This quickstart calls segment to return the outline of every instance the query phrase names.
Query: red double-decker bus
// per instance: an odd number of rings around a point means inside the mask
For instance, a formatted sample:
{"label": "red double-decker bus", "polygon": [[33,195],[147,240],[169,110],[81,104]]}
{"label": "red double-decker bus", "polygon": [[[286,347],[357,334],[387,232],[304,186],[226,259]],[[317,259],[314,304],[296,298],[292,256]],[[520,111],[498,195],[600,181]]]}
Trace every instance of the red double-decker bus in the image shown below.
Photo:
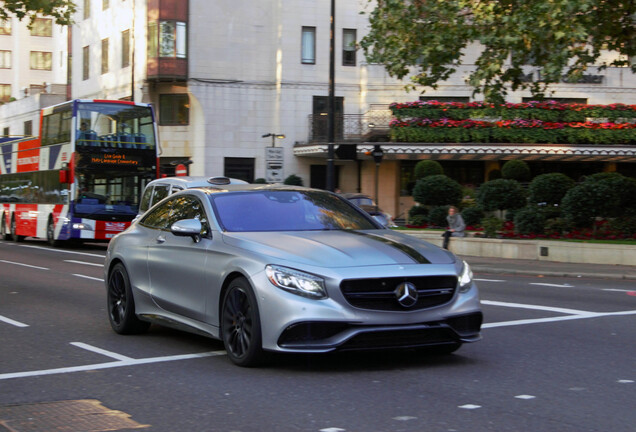
{"label": "red double-decker bus", "polygon": [[40,136],[27,138],[0,137],[0,235],[6,240],[20,241],[26,237],[45,238],[52,245],[59,245],[65,241],[106,241],[127,228],[137,214],[141,192],[147,183],[158,176],[158,155],[157,126],[151,105],[122,101],[94,100],[74,100],[40,110]]}

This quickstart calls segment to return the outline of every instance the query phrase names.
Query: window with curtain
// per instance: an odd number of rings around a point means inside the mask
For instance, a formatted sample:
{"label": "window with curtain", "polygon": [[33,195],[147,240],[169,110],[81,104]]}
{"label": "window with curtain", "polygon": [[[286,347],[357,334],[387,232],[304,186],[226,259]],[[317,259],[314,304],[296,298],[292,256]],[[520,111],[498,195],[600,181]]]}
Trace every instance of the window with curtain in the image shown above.
{"label": "window with curtain", "polygon": [[0,69],[10,69],[12,66],[12,55],[11,51],[7,50],[1,50],[0,53]]}
{"label": "window with curtain", "polygon": [[122,31],[121,38],[122,36],[122,51],[121,66],[122,68],[126,67],[130,65],[130,30]]}
{"label": "window with curtain", "polygon": [[52,37],[52,19],[44,18],[36,18],[32,26],[31,31],[31,35],[34,36],[48,37]]}
{"label": "window with curtain", "polygon": [[[171,21],[160,21],[159,24],[158,46],[159,52],[159,57],[183,58],[187,58],[187,28],[185,22]],[[149,42],[149,50],[151,50]]]}
{"label": "window with curtain", "polygon": [[356,29],[343,29],[343,55],[342,59],[343,63],[343,66],[356,66]]}
{"label": "window with curtain", "polygon": [[160,125],[164,126],[165,125],[189,125],[189,98],[187,94],[161,94],[159,100],[159,117]]}
{"label": "window with curtain", "polygon": [[[11,84],[0,84],[0,101],[6,102],[10,100],[11,96]],[[4,130],[4,135],[7,136],[9,135],[9,129],[7,126]]]}
{"label": "window with curtain", "polygon": [[109,69],[109,39],[107,38],[102,40],[101,45],[102,49],[101,56],[101,70],[102,74],[108,73]]}
{"label": "window with curtain", "polygon": [[30,56],[30,69],[35,70],[52,70],[52,53],[50,52],[35,51],[31,51]]}
{"label": "window with curtain", "polygon": [[316,51],[315,47],[316,37],[316,27],[302,27],[301,46],[301,64],[316,64]]}
{"label": "window with curtain", "polygon": [[83,56],[82,60],[83,64],[82,77],[83,80],[87,80],[89,77],[89,63],[90,57],[89,46],[84,46],[83,49]]}

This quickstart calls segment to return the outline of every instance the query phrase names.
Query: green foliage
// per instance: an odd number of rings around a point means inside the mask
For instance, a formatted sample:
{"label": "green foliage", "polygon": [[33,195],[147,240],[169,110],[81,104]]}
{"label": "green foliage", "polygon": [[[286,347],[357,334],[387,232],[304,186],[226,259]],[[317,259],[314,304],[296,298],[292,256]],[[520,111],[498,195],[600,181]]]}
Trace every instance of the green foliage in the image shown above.
{"label": "green foliage", "polygon": [[420,160],[416,165],[414,171],[415,181],[428,176],[444,174],[443,168],[441,164],[434,160]]}
{"label": "green foliage", "polygon": [[501,170],[503,179],[509,179],[516,180],[522,182],[528,181],[531,177],[530,169],[528,165],[525,161],[519,160],[509,160],[504,163]]}
{"label": "green foliage", "polygon": [[265,184],[267,183],[265,178],[258,178],[253,181],[254,184]]}
{"label": "green foliage", "polygon": [[539,208],[532,206],[534,207],[526,207],[515,212],[514,220],[515,232],[522,234],[543,234],[546,220]]}
{"label": "green foliage", "polygon": [[479,226],[484,216],[484,212],[478,207],[469,207],[462,210],[461,214],[464,221],[467,226]]}
{"label": "green foliage", "polygon": [[501,179],[502,177],[502,175],[501,170],[497,169],[493,170],[488,173],[488,178],[489,182],[491,180]]}
{"label": "green foliage", "polygon": [[[414,85],[436,88],[439,82],[446,80],[468,60],[463,56],[468,45],[476,40],[483,47],[467,80],[477,93],[483,93],[486,99],[492,101],[503,101],[509,92],[526,89],[538,98],[545,96],[551,84],[560,82],[565,74],[568,80],[576,82],[590,66],[603,63],[602,50],[617,51],[620,55],[610,64],[616,66],[630,66],[632,72],[636,71],[633,59],[636,52],[636,27],[633,22],[634,9],[632,2],[618,2],[599,0],[538,0],[530,2],[512,2],[470,0],[420,1],[380,0],[369,15],[369,32],[360,42],[369,63],[383,64],[390,75],[401,79],[409,76]],[[525,69],[528,65],[538,72],[541,79],[527,80]],[[598,25],[609,22],[613,25]]]}
{"label": "green foliage", "polygon": [[508,179],[495,179],[487,182],[481,185],[477,194],[477,201],[480,207],[486,211],[500,210],[521,208],[526,205],[525,192],[521,186],[517,181]]}
{"label": "green foliage", "polygon": [[55,19],[56,24],[63,25],[69,25],[73,23],[72,16],[77,8],[74,1],[70,0],[4,0],[0,6],[0,19],[6,19],[14,15],[21,20],[26,17],[30,20],[30,26],[38,15],[50,16]]}
{"label": "green foliage", "polygon": [[586,181],[570,189],[563,198],[561,208],[563,216],[567,221],[577,227],[590,227],[596,217],[604,217],[616,213],[619,197],[617,192],[607,183],[603,181]]}
{"label": "green foliage", "polygon": [[302,178],[294,174],[290,174],[284,181],[284,184],[287,185],[303,186],[303,183]]}
{"label": "green foliage", "polygon": [[627,236],[632,236],[636,235],[636,211],[631,211],[626,214],[619,217],[615,218],[610,221],[610,230],[617,232]]}
{"label": "green foliage", "polygon": [[548,173],[539,175],[532,180],[528,188],[529,192],[529,202],[534,204],[541,203],[545,203],[549,205],[559,204],[569,189],[571,189],[575,184],[574,180],[561,173]]}
{"label": "green foliage", "polygon": [[418,180],[413,190],[413,196],[415,201],[421,204],[433,206],[446,205],[458,205],[462,198],[462,186],[457,182],[444,175],[432,175]]}
{"label": "green foliage", "polygon": [[428,223],[428,215],[429,211],[427,207],[418,205],[415,205],[409,209],[408,215],[408,219],[409,225],[418,226],[424,225]]}
{"label": "green foliage", "polygon": [[618,199],[617,201],[614,214],[608,214],[608,216],[617,216],[627,209],[636,209],[636,179],[630,177],[626,177],[618,173],[613,172],[611,173],[607,173],[599,173],[591,175],[585,179],[585,183],[591,182],[604,184],[616,192]]}
{"label": "green foliage", "polygon": [[447,227],[448,225],[446,218],[448,215],[448,206],[438,206],[432,208],[429,214],[428,220],[429,224],[438,227]]}
{"label": "green foliage", "polygon": [[489,238],[496,237],[498,233],[503,227],[503,220],[493,216],[482,219],[482,225],[484,229],[484,235]]}

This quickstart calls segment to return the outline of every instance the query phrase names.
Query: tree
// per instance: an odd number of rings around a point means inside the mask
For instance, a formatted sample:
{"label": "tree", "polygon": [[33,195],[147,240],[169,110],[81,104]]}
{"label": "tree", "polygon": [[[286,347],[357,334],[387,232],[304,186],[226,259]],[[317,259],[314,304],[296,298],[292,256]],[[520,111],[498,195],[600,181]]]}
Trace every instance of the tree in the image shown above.
{"label": "tree", "polygon": [[531,177],[531,173],[530,169],[528,165],[525,161],[521,160],[514,160],[514,159],[505,162],[502,167],[501,171],[503,179],[511,179],[516,180],[521,182],[528,181]]}
{"label": "tree", "polygon": [[596,227],[592,222],[598,217],[605,217],[616,212],[619,199],[619,195],[611,186],[609,182],[601,181],[586,181],[568,190],[562,201],[562,212],[565,218],[575,226],[580,227],[587,227],[591,226]]}
{"label": "tree", "polygon": [[76,10],[76,6],[73,0],[4,0],[0,6],[0,19],[7,19],[14,15],[21,20],[26,17],[29,18],[31,24],[38,14],[53,17],[58,25],[69,25],[73,23],[72,16]]}
{"label": "tree", "polygon": [[545,205],[552,206],[560,204],[568,190],[575,186],[574,180],[562,173],[546,173],[538,176],[533,179],[528,188],[529,190],[529,201],[534,204],[545,203]]}
{"label": "tree", "polygon": [[457,205],[462,199],[462,186],[454,180],[444,175],[439,175],[431,175],[417,181],[413,191],[413,197],[415,201],[423,205],[433,206],[452,205]]}
{"label": "tree", "polygon": [[415,165],[414,174],[416,180],[432,175],[437,175],[444,174],[443,168],[441,164],[437,161],[433,160],[421,160]]}
{"label": "tree", "polygon": [[[590,65],[613,66],[628,66],[636,73],[634,58],[636,54],[636,3],[623,0],[536,0],[532,1],[498,0],[452,0],[438,1],[416,0],[375,0],[378,6],[369,14],[370,32],[360,41],[369,62],[384,64],[389,74],[401,79],[412,74],[411,79],[415,85],[436,88],[438,82],[448,79],[464,61],[463,56],[470,43],[478,42],[483,48],[467,81],[477,93],[483,93],[486,100],[498,103],[503,102],[509,90],[529,89],[536,98],[544,97],[549,85],[561,81],[564,75],[573,82],[579,79]],[[534,81],[528,80],[523,66],[532,66],[539,71],[541,79]],[[608,50],[620,54],[610,63],[600,63],[602,50]]]}
{"label": "tree", "polygon": [[497,179],[486,182],[479,187],[477,195],[477,200],[480,207],[486,211],[517,209],[526,206],[525,192],[518,181],[507,179]]}

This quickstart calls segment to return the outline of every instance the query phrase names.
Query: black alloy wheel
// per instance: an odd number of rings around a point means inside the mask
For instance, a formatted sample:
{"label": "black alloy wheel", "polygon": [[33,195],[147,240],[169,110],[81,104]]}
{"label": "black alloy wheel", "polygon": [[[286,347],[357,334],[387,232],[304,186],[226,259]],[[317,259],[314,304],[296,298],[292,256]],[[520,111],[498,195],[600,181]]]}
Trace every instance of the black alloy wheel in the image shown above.
{"label": "black alloy wheel", "polygon": [[223,299],[222,312],[222,337],[228,356],[233,363],[244,367],[255,366],[263,360],[262,340],[260,320],[256,299],[248,282],[245,278],[238,278],[232,281]]}
{"label": "black alloy wheel", "polygon": [[145,332],[149,328],[150,323],[138,319],[135,313],[135,306],[128,274],[126,269],[122,263],[117,263],[110,272],[108,279],[107,304],[110,324],[114,331],[120,334],[137,334]]}

